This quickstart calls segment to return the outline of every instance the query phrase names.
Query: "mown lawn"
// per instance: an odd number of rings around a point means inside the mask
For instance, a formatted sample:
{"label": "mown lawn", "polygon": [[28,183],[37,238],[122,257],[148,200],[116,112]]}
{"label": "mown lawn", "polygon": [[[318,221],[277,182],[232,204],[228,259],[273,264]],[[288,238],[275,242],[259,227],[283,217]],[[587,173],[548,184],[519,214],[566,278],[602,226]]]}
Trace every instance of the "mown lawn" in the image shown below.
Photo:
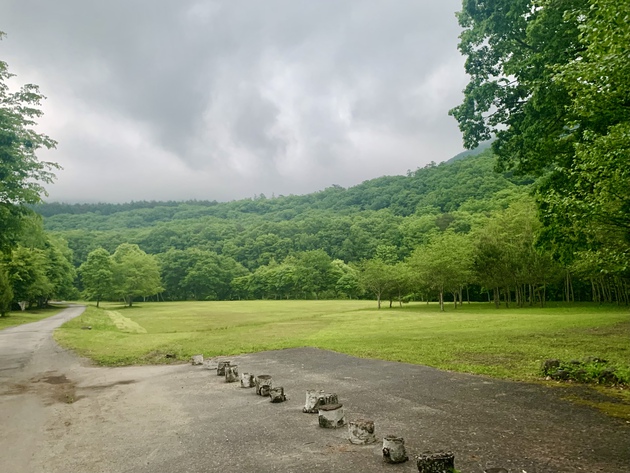
{"label": "mown lawn", "polygon": [[55,315],[63,309],[55,306],[43,309],[35,309],[24,311],[12,311],[6,316],[0,318],[0,330],[10,327],[24,324],[38,321]]}
{"label": "mown lawn", "polygon": [[[520,380],[532,380],[540,377],[539,369],[542,361],[548,358],[567,360],[596,356],[621,367],[628,374],[630,359],[630,310],[626,307],[587,304],[551,305],[547,308],[497,309],[488,304],[472,304],[440,313],[436,305],[416,303],[399,308],[376,310],[373,301],[233,301],[226,302],[143,303],[132,308],[110,305],[101,310],[89,306],[85,314],[57,330],[55,336],[59,343],[104,365],[147,364],[186,360],[197,352],[209,357],[305,346],[319,347],[361,357],[421,364],[452,370]],[[91,331],[80,329],[85,325],[93,326]]]}

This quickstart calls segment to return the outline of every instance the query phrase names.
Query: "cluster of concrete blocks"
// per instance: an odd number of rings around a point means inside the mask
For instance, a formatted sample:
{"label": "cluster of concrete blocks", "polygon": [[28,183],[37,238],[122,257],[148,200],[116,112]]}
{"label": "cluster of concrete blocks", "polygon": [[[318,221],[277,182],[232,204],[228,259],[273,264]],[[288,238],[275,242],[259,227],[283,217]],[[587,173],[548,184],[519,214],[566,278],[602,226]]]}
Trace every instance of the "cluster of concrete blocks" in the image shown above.
{"label": "cluster of concrete blocks", "polygon": [[[302,410],[305,413],[318,413],[318,422],[320,427],[334,429],[341,428],[347,425],[348,433],[348,440],[354,445],[366,445],[376,442],[375,427],[373,420],[365,419],[358,419],[346,422],[343,406],[340,402],[336,393],[331,393],[320,390],[307,390],[305,404]],[[288,400],[283,387],[274,387],[272,376],[268,375],[256,375],[249,373],[239,373],[238,366],[227,360],[218,361],[216,371],[218,376],[224,376],[227,383],[239,381],[242,388],[254,388],[257,395],[269,397],[271,403],[279,403]],[[454,462],[454,454],[450,452],[427,452],[416,457],[417,466],[420,473],[455,473]],[[403,463],[409,460],[403,438],[393,435],[388,435],[383,438],[382,454],[384,462],[391,464]],[[191,361],[193,365],[204,365],[203,355],[194,355]],[[208,364],[208,368],[215,369]]]}

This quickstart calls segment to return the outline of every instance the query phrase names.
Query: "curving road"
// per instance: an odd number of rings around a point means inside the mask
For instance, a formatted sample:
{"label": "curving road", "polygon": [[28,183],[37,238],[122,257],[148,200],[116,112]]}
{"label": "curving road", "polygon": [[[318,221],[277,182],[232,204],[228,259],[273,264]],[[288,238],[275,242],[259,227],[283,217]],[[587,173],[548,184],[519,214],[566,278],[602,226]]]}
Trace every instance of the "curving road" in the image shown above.
{"label": "curving road", "polygon": [[71,306],[56,315],[37,322],[11,327],[0,331],[0,471],[17,473],[31,471],[31,459],[41,444],[42,434],[48,415],[39,397],[28,388],[30,380],[54,371],[60,367],[64,367],[73,361],[71,356],[57,345],[52,338],[52,332],[65,322],[82,314],[85,306]]}
{"label": "curving road", "polygon": [[58,355],[65,352],[52,340],[51,333],[64,323],[82,314],[86,306],[71,306],[56,315],[39,321],[8,328],[0,331],[0,386],[16,381],[33,373],[45,371],[51,368],[50,364],[58,362]]}

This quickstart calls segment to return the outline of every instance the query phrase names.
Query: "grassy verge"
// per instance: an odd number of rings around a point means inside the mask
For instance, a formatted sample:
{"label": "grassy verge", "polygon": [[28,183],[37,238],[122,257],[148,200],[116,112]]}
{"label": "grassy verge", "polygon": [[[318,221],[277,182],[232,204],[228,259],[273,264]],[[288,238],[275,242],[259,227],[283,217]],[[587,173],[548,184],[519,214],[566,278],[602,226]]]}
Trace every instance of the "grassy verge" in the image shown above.
{"label": "grassy verge", "polygon": [[[583,304],[551,306],[547,308],[496,309],[486,304],[472,304],[440,314],[435,305],[411,304],[401,308],[376,310],[372,301],[244,301],[225,302],[145,303],[132,308],[110,305],[101,310],[89,306],[84,315],[67,323],[54,334],[58,342],[103,365],[151,364],[187,360],[197,352],[209,357],[305,346],[318,347],[361,357],[421,364],[444,369],[516,380],[541,381],[540,365],[547,358],[567,360],[595,357],[603,358],[628,376],[630,372],[630,311],[624,307]],[[630,404],[627,390],[605,389],[606,399],[589,400],[603,408],[607,402],[609,413],[630,420]],[[89,332],[80,328],[86,325],[93,326]]]}
{"label": "grassy verge", "polygon": [[6,317],[0,317],[0,330],[10,327],[24,324],[38,321],[55,315],[64,309],[61,307],[51,307],[43,309],[36,309],[24,311],[16,311],[10,312]]}

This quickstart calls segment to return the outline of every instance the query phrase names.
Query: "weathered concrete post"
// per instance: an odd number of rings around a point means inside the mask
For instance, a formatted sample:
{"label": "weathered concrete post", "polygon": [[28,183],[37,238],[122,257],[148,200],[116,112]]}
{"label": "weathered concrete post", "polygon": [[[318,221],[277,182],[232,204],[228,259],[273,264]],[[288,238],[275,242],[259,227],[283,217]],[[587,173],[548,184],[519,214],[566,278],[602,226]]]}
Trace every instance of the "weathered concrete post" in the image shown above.
{"label": "weathered concrete post", "polygon": [[333,393],[327,393],[323,391],[319,390],[306,390],[306,399],[305,406],[302,411],[305,413],[318,413],[319,408],[324,405],[333,404],[337,404],[339,403],[337,394]]}
{"label": "weathered concrete post", "polygon": [[263,396],[269,396],[272,385],[272,377],[269,375],[259,375],[255,377],[256,394]]}
{"label": "weathered concrete post", "polygon": [[283,402],[287,400],[283,387],[275,387],[270,389],[270,402],[274,403],[278,403]]}
{"label": "weathered concrete post", "polygon": [[402,437],[398,437],[390,435],[383,438],[383,460],[387,463],[393,463],[391,464],[407,462],[408,458],[405,448],[404,444],[404,440]]}
{"label": "weathered concrete post", "polygon": [[372,420],[358,419],[348,423],[349,439],[350,443],[359,445],[363,445],[373,443],[376,441],[374,423]]}
{"label": "weathered concrete post", "polygon": [[202,354],[197,354],[199,355],[193,355],[191,359],[191,364],[194,365],[203,365],[204,359],[204,358]]}
{"label": "weathered concrete post", "polygon": [[237,381],[239,377],[238,372],[238,365],[230,365],[225,367],[225,380],[228,384],[229,383]]}
{"label": "weathered concrete post", "polygon": [[417,457],[417,465],[419,473],[454,473],[455,469],[454,464],[454,454],[450,452],[425,452]]}
{"label": "weathered concrete post", "polygon": [[254,375],[249,373],[241,373],[240,378],[240,384],[242,388],[251,388],[255,386]]}
{"label": "weathered concrete post", "polygon": [[217,376],[225,376],[225,367],[230,365],[231,362],[227,360],[223,360],[218,362],[217,372]]}
{"label": "weathered concrete post", "polygon": [[339,428],[345,426],[345,416],[342,404],[329,404],[320,406],[318,411],[319,415],[319,426],[323,428]]}

